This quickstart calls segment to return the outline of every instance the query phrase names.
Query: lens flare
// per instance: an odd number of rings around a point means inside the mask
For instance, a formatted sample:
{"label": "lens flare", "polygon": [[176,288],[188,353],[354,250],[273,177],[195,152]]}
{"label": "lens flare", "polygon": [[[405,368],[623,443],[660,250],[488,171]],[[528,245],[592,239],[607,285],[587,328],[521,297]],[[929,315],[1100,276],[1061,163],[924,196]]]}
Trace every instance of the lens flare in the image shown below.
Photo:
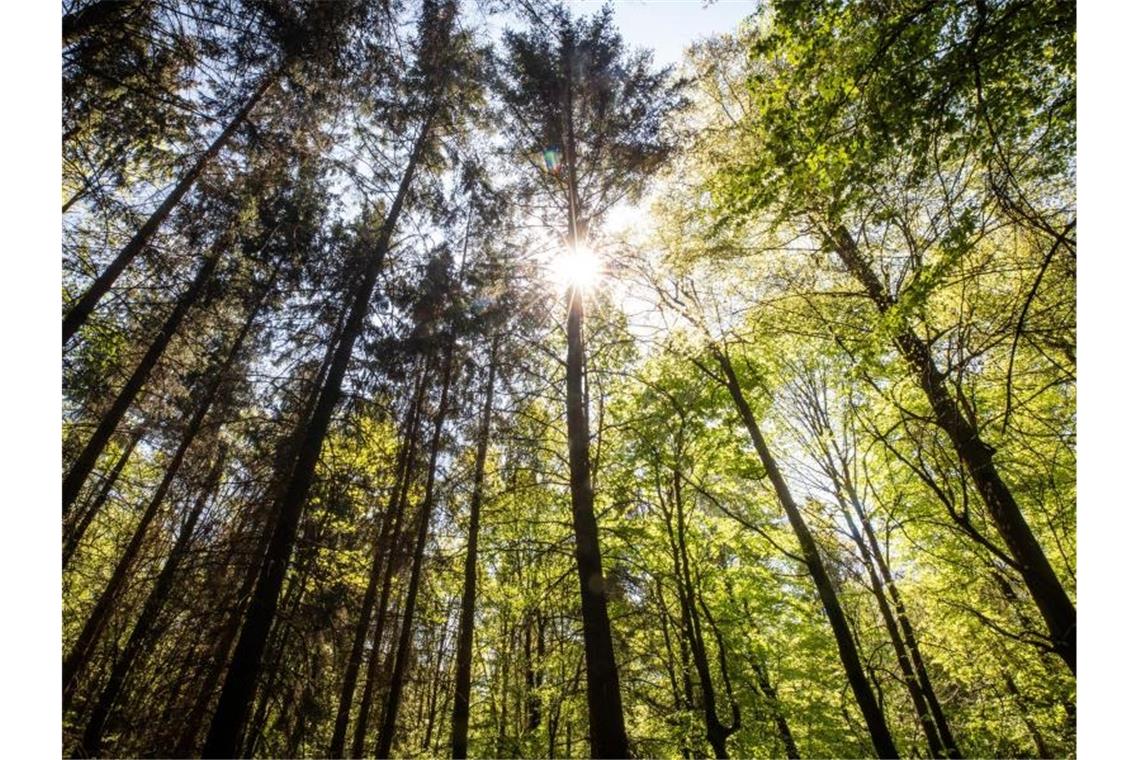
{"label": "lens flare", "polygon": [[586,246],[580,245],[575,248],[570,248],[559,254],[551,261],[550,274],[553,283],[561,289],[572,288],[583,291],[589,291],[597,285],[601,277],[603,269],[601,259]]}

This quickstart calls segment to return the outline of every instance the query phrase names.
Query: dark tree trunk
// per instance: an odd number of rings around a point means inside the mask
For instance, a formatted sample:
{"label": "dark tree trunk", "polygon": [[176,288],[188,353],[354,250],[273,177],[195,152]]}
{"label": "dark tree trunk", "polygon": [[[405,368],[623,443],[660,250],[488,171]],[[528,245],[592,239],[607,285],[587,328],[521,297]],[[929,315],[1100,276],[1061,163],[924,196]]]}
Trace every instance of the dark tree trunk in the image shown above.
{"label": "dark tree trunk", "polygon": [[[338,758],[343,755],[345,739],[365,643],[376,604],[377,591],[391,539],[391,534],[401,497],[405,490],[404,482],[410,467],[413,449],[414,426],[418,423],[419,405],[426,376],[426,371],[417,383],[416,399],[408,409],[404,420],[401,448],[397,461],[392,493],[377,533],[372,565],[359,619],[357,623],[342,686],[334,730],[329,752],[329,757]],[[385,613],[381,608],[380,615]]]}
{"label": "dark tree trunk", "polygon": [[[594,503],[589,454],[589,423],[584,391],[585,349],[583,333],[584,308],[582,288],[572,287],[569,292],[567,325],[566,398],[570,485],[578,578],[581,598],[587,671],[587,696],[592,756],[596,758],[626,758],[630,755],[624,720],[618,674],[607,607],[599,538]],[[562,43],[562,56],[564,60],[566,156],[568,199],[568,242],[577,247],[582,226],[577,216],[580,205],[577,190],[576,144],[573,115],[574,44],[568,32]]]}
{"label": "dark tree trunk", "polygon": [[104,726],[135,662],[147,649],[157,620],[167,601],[180,565],[187,553],[200,517],[211,496],[216,493],[224,468],[225,450],[219,453],[203,488],[185,519],[174,544],[132,630],[126,646],[117,656],[112,667],[110,678],[101,693],[86,726],[81,744],[76,753],[77,757],[96,757],[101,756]]}
{"label": "dark tree trunk", "polygon": [[63,321],[62,342],[64,347],[79,329],[85,323],[96,306],[111,288],[124,269],[144,250],[155,233],[173,210],[200,177],[205,169],[229,141],[284,69],[284,64],[266,75],[242,107],[130,240],[107,267],[78,299],[71,306]]}
{"label": "dark tree trunk", "polygon": [[857,495],[847,479],[848,495],[862,526],[868,547],[893,603],[902,636],[911,656],[920,687],[933,717],[942,744],[949,758],[958,758],[962,756],[931,681],[901,594],[894,582],[892,573],[877,539],[875,531]]}
{"label": "dark tree trunk", "polygon": [[478,538],[486,461],[493,407],[498,341],[496,336],[491,345],[486,389],[479,430],[469,520],[464,570],[464,582],[460,613],[456,660],[457,664],[455,698],[451,724],[453,758],[467,758],[470,705],[471,673],[477,573]]}
{"label": "dark tree trunk", "polygon": [[231,757],[237,752],[240,733],[248,716],[270,627],[277,610],[278,599],[315,469],[357,338],[361,334],[372,296],[402,207],[427,142],[430,118],[423,126],[380,234],[377,249],[368,259],[325,383],[306,432],[296,464],[284,493],[277,505],[278,518],[257,585],[231,661],[203,751],[204,758]]}
{"label": "dark tree trunk", "polygon": [[[254,517],[255,533],[255,546],[235,599],[234,606],[209,659],[210,667],[175,745],[173,757],[186,757],[194,753],[210,703],[224,674],[231,648],[239,632],[247,601],[258,579],[261,565],[275,526],[274,515],[266,513]],[[298,422],[296,430],[279,445],[275,456],[270,489],[263,501],[269,504],[275,503],[296,461],[306,424],[311,417],[320,395],[320,391],[338,345],[347,309],[342,309],[338,321],[330,335],[328,345],[303,406],[297,416]]]}
{"label": "dark tree trunk", "polygon": [[[1074,606],[1024,517],[1017,502],[997,470],[993,460],[995,449],[981,439],[977,426],[965,416],[946,386],[943,374],[937,369],[928,345],[904,324],[894,335],[895,344],[905,359],[932,407],[937,425],[948,435],[958,455],[964,463],[1023,579],[1046,623],[1056,651],[1075,675],[1076,671],[1076,614]],[[849,272],[858,280],[881,313],[886,315],[895,305],[895,301],[858,251],[855,241],[845,227],[831,230],[832,244]]]}
{"label": "dark tree trunk", "polygon": [[714,348],[717,359],[725,376],[726,384],[781,504],[797,537],[805,563],[814,582],[835,636],[842,664],[869,731],[876,754],[882,758],[896,758],[898,754],[880,705],[863,669],[857,646],[832,582],[827,573],[814,539],[795,502],[761,433],[750,406],[744,396],[730,361],[720,350]]}
{"label": "dark tree trunk", "polygon": [[167,465],[163,478],[149,502],[130,541],[118,563],[107,586],[100,597],[64,663],[63,670],[63,705],[65,712],[69,707],[73,696],[77,677],[86,664],[96,642],[110,616],[114,602],[130,571],[154,519],[216,399],[231,368],[239,355],[242,344],[250,326],[255,309],[222,364],[209,382],[187,425],[177,448]]}
{"label": "dark tree trunk", "polygon": [[1013,698],[1019,710],[1024,723],[1032,738],[1037,752],[1037,757],[1044,758],[1050,758],[1055,756],[1044,739],[1036,723],[1031,717],[1028,705],[1023,695],[1007,670],[1003,666],[1002,671],[1003,681],[1006,689]]}
{"label": "dark tree trunk", "polygon": [[93,500],[86,506],[81,517],[68,533],[62,556],[62,565],[65,570],[95,516],[99,513],[114,487],[119,477],[143,434],[143,429],[141,425],[132,435],[112,469],[107,475],[100,490]]}
{"label": "dark tree trunk", "polygon": [[593,507],[593,490],[590,480],[589,435],[583,388],[584,361],[582,292],[576,290],[571,294],[568,324],[567,383],[567,409],[571,496],[578,577],[581,598],[587,666],[587,688],[592,756],[599,758],[627,758],[629,754],[622,709],[617,668],[607,607],[597,523]]}
{"label": "dark tree trunk", "polygon": [[121,419],[134,401],[189,311],[202,295],[214,271],[229,240],[228,235],[224,235],[215,244],[213,249],[202,264],[190,286],[180,298],[146,352],[102,419],[83,450],[71,466],[63,480],[63,516],[66,517],[101,454],[110,440]]}
{"label": "dark tree trunk", "polygon": [[453,371],[454,339],[450,337],[442,370],[442,384],[431,444],[426,477],[425,493],[421,509],[417,535],[408,584],[408,589],[395,659],[378,742],[377,757],[388,758],[394,741],[397,721],[407,667],[410,657],[411,639],[423,561],[434,503],[434,488],[437,464],[443,428],[448,412],[449,394]]}
{"label": "dark tree trunk", "polygon": [[[871,583],[872,591],[905,684],[933,758],[958,756],[949,754],[949,749],[943,746],[939,732],[932,717],[924,694],[917,677],[909,654],[866,541],[854,522],[842,493],[837,493],[844,519],[858,550]],[[837,480],[834,484],[838,490],[839,485]]]}

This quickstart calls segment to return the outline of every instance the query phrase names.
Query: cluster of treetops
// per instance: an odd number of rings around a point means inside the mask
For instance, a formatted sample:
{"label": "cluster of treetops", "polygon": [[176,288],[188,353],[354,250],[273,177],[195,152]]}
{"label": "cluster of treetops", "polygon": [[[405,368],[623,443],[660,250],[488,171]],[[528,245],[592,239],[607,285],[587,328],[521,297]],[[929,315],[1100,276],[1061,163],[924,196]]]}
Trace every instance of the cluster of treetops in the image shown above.
{"label": "cluster of treetops", "polygon": [[[765,0],[734,32],[694,43],[675,67],[623,43],[610,7],[589,15],[552,0],[459,3],[454,0],[65,0],[63,22],[63,675],[62,752],[71,757],[1061,757],[1075,754],[1075,2],[999,0]],[[551,261],[571,247],[592,249],[605,263],[594,287],[550,281]]]}

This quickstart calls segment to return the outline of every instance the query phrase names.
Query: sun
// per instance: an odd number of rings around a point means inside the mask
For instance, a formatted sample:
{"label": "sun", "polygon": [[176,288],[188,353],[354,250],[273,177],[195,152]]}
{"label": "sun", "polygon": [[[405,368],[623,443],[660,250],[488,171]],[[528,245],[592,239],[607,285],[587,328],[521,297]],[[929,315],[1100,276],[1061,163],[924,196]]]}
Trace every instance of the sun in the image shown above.
{"label": "sun", "polygon": [[566,249],[553,258],[550,265],[550,276],[554,285],[560,289],[572,288],[577,290],[590,291],[597,285],[601,278],[603,271],[602,261],[593,251],[583,244]]}

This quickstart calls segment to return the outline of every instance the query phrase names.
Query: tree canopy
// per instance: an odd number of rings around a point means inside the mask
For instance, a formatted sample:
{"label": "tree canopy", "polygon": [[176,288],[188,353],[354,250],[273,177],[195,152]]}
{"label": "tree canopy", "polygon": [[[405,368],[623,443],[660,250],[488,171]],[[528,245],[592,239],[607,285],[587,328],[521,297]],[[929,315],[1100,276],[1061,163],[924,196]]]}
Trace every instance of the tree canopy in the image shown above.
{"label": "tree canopy", "polygon": [[610,6],[589,14],[557,1],[355,0],[67,0],[62,15],[63,752],[70,757],[1070,757],[1076,750],[1076,17],[1075,2],[811,0],[761,2],[737,29],[692,43],[676,66],[626,43]]}

